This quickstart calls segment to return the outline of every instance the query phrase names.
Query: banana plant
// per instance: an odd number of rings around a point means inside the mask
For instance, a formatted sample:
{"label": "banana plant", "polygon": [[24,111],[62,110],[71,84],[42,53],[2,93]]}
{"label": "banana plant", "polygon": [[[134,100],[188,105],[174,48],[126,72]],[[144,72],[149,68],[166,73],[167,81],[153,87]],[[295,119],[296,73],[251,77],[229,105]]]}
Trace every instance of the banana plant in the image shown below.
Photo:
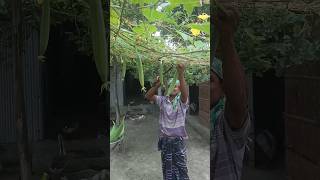
{"label": "banana plant", "polygon": [[125,127],[125,115],[121,116],[119,124],[113,123],[113,125],[110,130],[110,144],[114,143],[122,139],[124,135]]}

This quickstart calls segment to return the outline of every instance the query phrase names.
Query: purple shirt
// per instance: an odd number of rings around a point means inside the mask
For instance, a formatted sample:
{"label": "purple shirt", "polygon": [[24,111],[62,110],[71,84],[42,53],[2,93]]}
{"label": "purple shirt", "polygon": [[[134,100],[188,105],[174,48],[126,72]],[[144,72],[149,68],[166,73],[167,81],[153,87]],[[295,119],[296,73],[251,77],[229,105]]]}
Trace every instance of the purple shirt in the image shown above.
{"label": "purple shirt", "polygon": [[188,106],[188,99],[186,103],[183,103],[181,100],[177,103],[176,110],[173,110],[173,108],[172,104],[167,96],[156,96],[156,104],[159,105],[160,109],[159,117],[160,133],[160,137],[166,136],[175,137],[182,137],[185,139],[189,138],[188,137],[185,128],[186,110],[187,112]]}
{"label": "purple shirt", "polygon": [[248,112],[247,119],[244,124],[243,127],[237,130],[232,130],[229,124],[226,120],[224,114],[224,110],[218,112],[218,115],[214,129],[211,130],[211,147],[210,151],[211,155],[211,163],[212,161],[211,170],[212,170],[211,175],[214,180],[241,180],[244,154],[250,127],[250,117]]}

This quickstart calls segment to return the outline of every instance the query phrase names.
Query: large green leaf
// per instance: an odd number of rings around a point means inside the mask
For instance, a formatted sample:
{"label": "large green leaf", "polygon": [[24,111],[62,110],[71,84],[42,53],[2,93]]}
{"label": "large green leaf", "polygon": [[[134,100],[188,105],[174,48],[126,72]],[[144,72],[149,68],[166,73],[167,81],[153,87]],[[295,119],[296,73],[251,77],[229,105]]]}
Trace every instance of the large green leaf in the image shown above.
{"label": "large green leaf", "polygon": [[204,32],[208,35],[210,35],[210,23],[208,22],[204,22],[206,23],[198,24],[193,23],[191,24],[187,24],[187,27],[192,28],[198,29],[203,32]]}
{"label": "large green leaf", "polygon": [[110,143],[113,143],[119,140],[123,137],[125,128],[125,115],[123,115],[120,120],[120,124],[115,124],[111,127],[110,134]]}
{"label": "large green leaf", "polygon": [[177,30],[176,32],[182,37],[184,41],[193,41],[193,38],[190,36],[182,32]]}
{"label": "large green leaf", "polygon": [[133,28],[133,32],[135,32],[137,34],[145,34],[150,35],[155,32],[157,31],[157,30],[156,26],[144,23],[140,24],[137,26]]}
{"label": "large green leaf", "polygon": [[165,15],[164,13],[159,12],[154,9],[148,8],[144,8],[142,11],[143,15],[148,19],[148,21],[152,22],[155,21],[160,21],[164,20],[166,16]]}
{"label": "large green leaf", "polygon": [[196,41],[195,40],[194,45],[197,49],[202,49],[200,50],[205,49],[206,49],[206,45],[207,46],[204,42],[200,41]]}
{"label": "large green leaf", "polygon": [[136,4],[143,5],[145,0],[131,0],[129,1],[133,4]]}
{"label": "large green leaf", "polygon": [[110,24],[117,27],[120,25],[120,18],[116,12],[114,11],[116,10],[111,9],[110,12]]}
{"label": "large green leaf", "polygon": [[193,12],[194,7],[200,6],[199,0],[185,0],[183,5],[185,10],[187,11],[189,15]]}
{"label": "large green leaf", "polygon": [[139,4],[141,6],[145,4],[153,4],[157,2],[159,0],[131,0],[129,1],[133,4]]}
{"label": "large green leaf", "polygon": [[176,7],[182,5],[189,15],[193,12],[194,7],[196,7],[200,6],[200,4],[199,0],[169,0],[170,6],[168,8],[172,9],[171,10]]}

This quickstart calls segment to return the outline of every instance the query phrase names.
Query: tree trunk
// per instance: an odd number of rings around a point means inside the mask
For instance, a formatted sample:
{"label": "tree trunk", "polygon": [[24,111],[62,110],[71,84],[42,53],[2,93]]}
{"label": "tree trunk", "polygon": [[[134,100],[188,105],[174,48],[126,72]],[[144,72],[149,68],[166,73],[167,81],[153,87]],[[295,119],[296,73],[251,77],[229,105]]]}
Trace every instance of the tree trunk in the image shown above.
{"label": "tree trunk", "polygon": [[23,76],[22,53],[22,20],[21,22],[22,12],[21,8],[22,4],[22,0],[12,0],[12,16],[13,20],[12,22],[13,26],[12,37],[12,42],[13,56],[15,67],[15,87],[14,85],[15,93],[15,104],[16,106],[15,111],[15,115],[17,127],[17,136],[18,154],[20,158],[20,162],[21,180],[31,180],[31,158],[29,150],[28,141],[28,136],[26,120],[25,111],[24,93],[23,82]]}

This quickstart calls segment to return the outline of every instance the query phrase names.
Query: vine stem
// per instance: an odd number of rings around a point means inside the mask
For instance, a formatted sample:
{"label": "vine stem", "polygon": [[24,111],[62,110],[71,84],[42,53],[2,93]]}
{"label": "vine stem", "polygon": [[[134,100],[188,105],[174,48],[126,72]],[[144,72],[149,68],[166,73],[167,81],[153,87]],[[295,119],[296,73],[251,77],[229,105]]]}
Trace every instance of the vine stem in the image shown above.
{"label": "vine stem", "polygon": [[[126,10],[137,11],[135,10],[140,9],[154,7],[161,1],[159,0],[153,4],[143,6],[135,8],[135,9],[129,8],[125,8]],[[118,9],[122,7],[115,5],[110,5],[110,7],[117,8],[118,8]]]}
{"label": "vine stem", "polygon": [[118,34],[119,36],[120,31],[123,18],[122,18],[124,10],[126,4],[126,0],[124,0],[122,4],[122,9],[120,15],[120,20],[118,29],[116,34],[115,35],[115,39],[116,41]]}
{"label": "vine stem", "polygon": [[[210,52],[210,50],[200,50],[188,52],[181,53],[167,52],[160,52],[154,49],[149,48],[140,44],[129,44],[134,47],[137,46],[139,46],[149,50],[156,53],[160,54],[173,55],[181,55],[190,54],[204,52]],[[128,37],[122,34],[120,34],[128,39],[126,40],[133,40]],[[120,35],[119,36],[120,38]]]}

